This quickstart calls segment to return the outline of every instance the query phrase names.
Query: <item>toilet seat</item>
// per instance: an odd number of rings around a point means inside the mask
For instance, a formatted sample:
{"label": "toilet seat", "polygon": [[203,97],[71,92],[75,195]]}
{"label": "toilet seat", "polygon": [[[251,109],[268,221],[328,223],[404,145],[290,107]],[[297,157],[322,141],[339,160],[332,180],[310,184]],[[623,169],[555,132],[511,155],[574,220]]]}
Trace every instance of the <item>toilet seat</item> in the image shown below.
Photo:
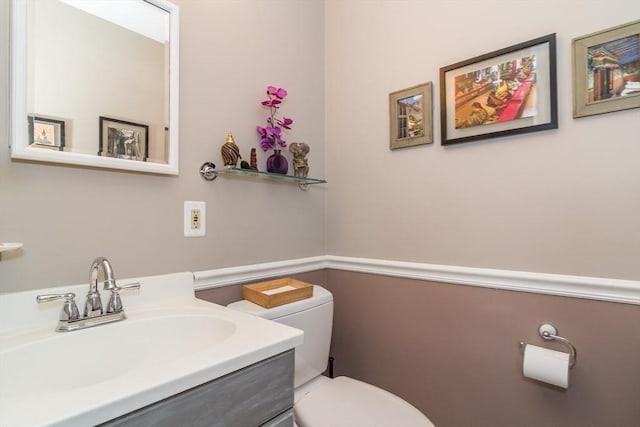
{"label": "toilet seat", "polygon": [[352,427],[356,426],[379,427],[399,426],[408,427],[434,427],[432,423],[418,410],[407,402],[396,396],[382,389],[366,383],[346,377],[338,377],[321,385],[297,401],[294,406],[295,422],[300,427]]}

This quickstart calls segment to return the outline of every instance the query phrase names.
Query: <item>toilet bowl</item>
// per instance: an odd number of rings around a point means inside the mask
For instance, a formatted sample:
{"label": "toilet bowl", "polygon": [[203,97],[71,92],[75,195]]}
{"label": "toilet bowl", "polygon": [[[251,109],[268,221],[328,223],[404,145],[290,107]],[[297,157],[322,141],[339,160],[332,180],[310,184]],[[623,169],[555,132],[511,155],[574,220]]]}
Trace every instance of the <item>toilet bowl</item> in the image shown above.
{"label": "toilet bowl", "polygon": [[434,427],[428,418],[417,409],[399,397],[376,386],[347,377],[342,376],[332,379],[322,375],[327,368],[332,329],[333,313],[333,295],[322,287],[314,285],[313,297],[277,307],[267,309],[246,300],[239,301],[229,304],[228,308],[255,315],[294,327],[304,331],[304,343],[295,348],[294,399],[294,412],[295,424],[300,427],[388,427],[392,426],[413,427]]}

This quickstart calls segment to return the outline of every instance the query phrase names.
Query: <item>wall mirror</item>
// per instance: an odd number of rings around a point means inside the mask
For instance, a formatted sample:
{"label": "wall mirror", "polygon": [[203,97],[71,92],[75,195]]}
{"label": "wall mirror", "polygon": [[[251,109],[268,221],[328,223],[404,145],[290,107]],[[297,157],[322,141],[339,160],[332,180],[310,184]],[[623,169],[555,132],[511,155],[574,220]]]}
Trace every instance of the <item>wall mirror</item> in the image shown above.
{"label": "wall mirror", "polygon": [[179,26],[178,7],[164,0],[12,0],[12,60],[11,71],[12,93],[11,154],[14,159],[60,163],[178,175],[179,128],[178,123],[178,30]]}

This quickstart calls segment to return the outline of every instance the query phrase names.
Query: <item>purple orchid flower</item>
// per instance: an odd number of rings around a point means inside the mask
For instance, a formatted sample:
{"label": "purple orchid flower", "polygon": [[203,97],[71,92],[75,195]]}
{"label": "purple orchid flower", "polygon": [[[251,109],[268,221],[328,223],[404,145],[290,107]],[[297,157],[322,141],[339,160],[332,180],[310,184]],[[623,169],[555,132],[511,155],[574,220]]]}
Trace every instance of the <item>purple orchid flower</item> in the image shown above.
{"label": "purple orchid flower", "polygon": [[293,120],[289,118],[284,117],[282,120],[278,120],[277,123],[282,127],[286,129],[291,129],[291,125],[293,124]]}
{"label": "purple orchid flower", "polygon": [[267,91],[268,99],[261,102],[261,105],[270,109],[270,116],[266,118],[267,127],[257,126],[256,129],[260,137],[260,146],[265,152],[278,146],[286,148],[287,144],[282,137],[282,129],[290,130],[293,123],[291,118],[284,117],[281,119],[275,117],[278,109],[288,94],[285,89],[272,86],[268,86]]}
{"label": "purple orchid flower", "polygon": [[285,89],[281,88],[277,88],[273,86],[268,86],[267,89],[267,94],[271,96],[274,96],[279,99],[283,99],[287,96],[288,92]]}
{"label": "purple orchid flower", "polygon": [[281,102],[280,100],[276,99],[271,99],[273,100],[268,100],[262,101],[262,105],[275,108],[278,108],[278,106]]}

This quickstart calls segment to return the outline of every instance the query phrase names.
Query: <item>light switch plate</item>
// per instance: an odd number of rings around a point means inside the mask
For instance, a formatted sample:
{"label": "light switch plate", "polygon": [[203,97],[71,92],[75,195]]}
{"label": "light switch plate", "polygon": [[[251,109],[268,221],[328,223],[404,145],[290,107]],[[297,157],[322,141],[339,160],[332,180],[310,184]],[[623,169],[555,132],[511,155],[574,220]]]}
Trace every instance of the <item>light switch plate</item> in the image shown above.
{"label": "light switch plate", "polygon": [[202,237],[206,235],[206,202],[200,201],[184,201],[184,237]]}

